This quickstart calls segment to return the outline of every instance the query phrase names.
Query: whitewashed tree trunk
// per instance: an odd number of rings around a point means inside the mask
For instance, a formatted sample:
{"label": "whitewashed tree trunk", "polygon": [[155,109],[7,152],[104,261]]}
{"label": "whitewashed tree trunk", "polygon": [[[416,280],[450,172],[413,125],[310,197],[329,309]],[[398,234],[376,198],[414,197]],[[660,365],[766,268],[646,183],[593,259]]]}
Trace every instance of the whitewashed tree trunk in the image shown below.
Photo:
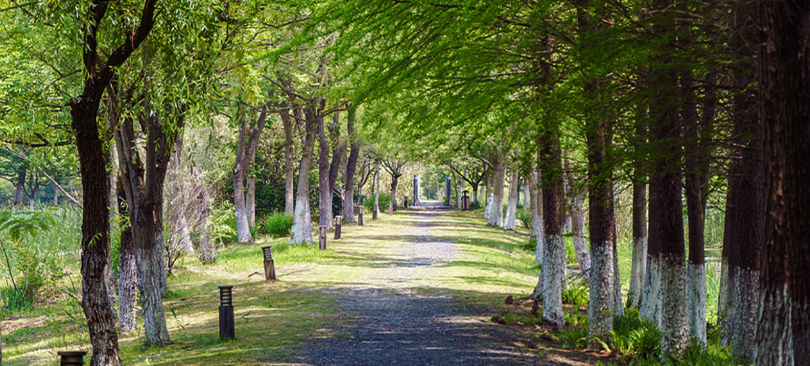
{"label": "whitewashed tree trunk", "polygon": [[698,264],[687,263],[688,287],[688,298],[689,326],[691,337],[696,338],[701,342],[706,343],[706,298],[705,275],[705,263]]}
{"label": "whitewashed tree trunk", "polygon": [[519,199],[519,185],[518,183],[519,177],[517,169],[513,166],[510,182],[510,188],[507,206],[506,222],[505,229],[515,231],[516,217],[517,206]]}
{"label": "whitewashed tree trunk", "polygon": [[531,174],[530,183],[531,196],[530,203],[532,213],[531,236],[536,237],[536,264],[543,264],[543,250],[544,236],[542,198],[542,192],[539,186],[539,172],[537,170]]}
{"label": "whitewashed tree trunk", "polygon": [[256,224],[256,206],[255,195],[256,183],[255,178],[252,173],[255,163],[255,149],[249,158],[249,164],[246,170],[246,206],[248,223],[250,228],[255,228]]}
{"label": "whitewashed tree trunk", "polygon": [[647,257],[646,272],[641,301],[640,316],[660,326],[661,320],[661,285],[660,256],[648,255]]}
{"label": "whitewashed tree trunk", "polygon": [[488,220],[488,224],[495,226],[503,227],[503,201],[504,185],[506,165],[505,159],[500,159],[495,162],[493,182],[493,187],[492,202],[490,210],[490,215]]}
{"label": "whitewashed tree trunk", "polygon": [[312,228],[310,204],[308,195],[309,187],[309,174],[311,167],[311,156],[303,156],[301,160],[299,171],[297,192],[296,193],[295,208],[291,230],[290,244],[301,243],[312,243]]}
{"label": "whitewashed tree trunk", "polygon": [[531,179],[527,178],[525,180],[524,178],[523,195],[523,207],[528,209],[531,205],[531,190],[530,185]]}
{"label": "whitewashed tree trunk", "polygon": [[376,168],[374,179],[374,198],[373,213],[373,217],[376,218],[379,214],[379,167]]}
{"label": "whitewashed tree trunk", "polygon": [[614,278],[613,282],[614,288],[614,315],[619,316],[624,315],[624,304],[622,301],[621,283],[619,266],[618,257],[618,249],[616,243],[617,242],[613,242],[613,267]]}
{"label": "whitewashed tree trunk", "polygon": [[564,323],[564,317],[562,303],[562,291],[565,274],[565,239],[563,235],[546,235],[544,251],[544,261],[542,274],[543,282],[543,321],[555,326],[562,326]]}
{"label": "whitewashed tree trunk", "polygon": [[647,238],[645,237],[633,238],[632,255],[632,265],[627,303],[629,307],[639,307],[646,270],[646,266]]}
{"label": "whitewashed tree trunk", "polygon": [[732,329],[734,329],[732,336],[731,343],[733,344],[732,355],[738,358],[750,360],[754,359],[755,340],[757,331],[757,325],[759,298],[759,271],[742,268],[738,268],[735,272],[733,283],[735,287],[733,291],[734,297],[733,301],[734,306],[731,310],[735,313],[732,317],[733,321]]}
{"label": "whitewashed tree trunk", "polygon": [[690,338],[688,318],[686,275],[686,269],[683,259],[669,256],[662,254],[661,259],[661,290],[663,306],[661,312],[661,352],[680,352],[686,349],[690,344]]}
{"label": "whitewashed tree trunk", "polygon": [[611,344],[609,332],[613,330],[613,323],[615,303],[614,295],[615,289],[614,283],[615,275],[613,246],[613,242],[605,242],[600,245],[595,245],[593,249],[592,263],[590,281],[590,291],[588,311],[589,327],[589,347],[596,349],[601,349],[600,343],[594,341],[594,337]]}
{"label": "whitewashed tree trunk", "polygon": [[584,198],[581,193],[577,192],[573,198],[572,196],[571,219],[571,229],[573,234],[572,239],[573,245],[577,258],[578,263],[582,274],[585,279],[590,279],[591,263],[591,259],[589,249],[585,243],[584,230],[585,223],[583,207],[583,200]]}

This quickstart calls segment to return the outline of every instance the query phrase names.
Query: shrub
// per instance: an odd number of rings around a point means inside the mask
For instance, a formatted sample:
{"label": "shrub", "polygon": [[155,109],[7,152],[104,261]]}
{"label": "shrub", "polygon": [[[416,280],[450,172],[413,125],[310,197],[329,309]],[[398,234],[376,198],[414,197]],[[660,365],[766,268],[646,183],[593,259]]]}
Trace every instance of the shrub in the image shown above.
{"label": "shrub", "polygon": [[470,204],[470,209],[480,209],[482,207],[480,201],[471,201]]}
{"label": "shrub", "polygon": [[263,234],[269,234],[275,239],[285,237],[289,237],[293,221],[293,214],[282,212],[274,212],[267,216],[266,216],[259,226],[258,231]]}
{"label": "shrub", "polygon": [[523,227],[527,229],[531,230],[532,218],[532,214],[530,210],[523,208],[525,209],[518,209],[516,213],[516,218],[520,220],[523,224]]}
{"label": "shrub", "polygon": [[[380,192],[379,195],[379,208],[380,212],[386,212],[389,204],[390,198],[390,193]],[[375,196],[371,195],[362,204],[364,208],[366,213],[370,215],[373,213],[374,197]]]}
{"label": "shrub", "polygon": [[581,307],[587,306],[589,302],[589,285],[582,277],[576,277],[575,279],[568,281],[568,282],[562,292],[562,303]]}
{"label": "shrub", "polygon": [[621,354],[632,356],[637,359],[659,361],[661,336],[656,324],[641,318],[637,309],[633,308],[626,308],[624,315],[614,317],[614,331],[611,333],[616,351]]}
{"label": "shrub", "polygon": [[211,208],[211,214],[209,218],[208,227],[211,238],[213,240],[217,243],[224,244],[234,243],[238,241],[238,237],[236,229],[236,222],[234,208],[233,204],[224,200],[217,206]]}

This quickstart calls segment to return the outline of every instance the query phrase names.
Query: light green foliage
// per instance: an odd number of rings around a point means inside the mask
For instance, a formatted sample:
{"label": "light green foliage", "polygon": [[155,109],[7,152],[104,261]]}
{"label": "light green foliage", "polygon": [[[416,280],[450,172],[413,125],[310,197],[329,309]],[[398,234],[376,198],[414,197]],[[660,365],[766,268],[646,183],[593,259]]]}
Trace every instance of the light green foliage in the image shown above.
{"label": "light green foliage", "polygon": [[259,231],[260,234],[269,234],[274,239],[285,237],[289,237],[293,219],[292,214],[283,212],[274,212],[265,217],[260,224]]}
{"label": "light green foliage", "polygon": [[232,203],[227,201],[223,201],[211,209],[211,214],[209,218],[208,229],[212,240],[219,244],[227,244],[236,242],[238,239],[236,229],[236,222],[234,209]]}
{"label": "light green foliage", "polygon": [[589,302],[589,285],[588,281],[578,276],[574,277],[570,277],[562,293],[562,300],[564,304],[573,305],[577,307],[586,307]]}

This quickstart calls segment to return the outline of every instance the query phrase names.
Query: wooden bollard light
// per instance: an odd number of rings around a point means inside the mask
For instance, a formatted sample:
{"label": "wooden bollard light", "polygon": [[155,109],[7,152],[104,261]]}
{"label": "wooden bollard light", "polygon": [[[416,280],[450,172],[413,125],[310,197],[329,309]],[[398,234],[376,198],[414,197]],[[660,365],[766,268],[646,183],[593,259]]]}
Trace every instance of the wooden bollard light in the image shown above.
{"label": "wooden bollard light", "polygon": [[233,286],[219,286],[220,292],[219,320],[220,332],[220,339],[235,339],[235,323],[232,293]]}
{"label": "wooden bollard light", "polygon": [[274,261],[272,257],[271,246],[264,246],[262,248],[264,260],[264,265],[265,277],[266,281],[271,281],[276,280],[276,275],[274,265]]}
{"label": "wooden bollard light", "polygon": [[61,351],[57,353],[60,358],[60,366],[84,366],[84,357],[87,352],[83,351]]}
{"label": "wooden bollard light", "polygon": [[360,206],[362,207],[359,207],[358,224],[359,226],[363,226],[364,224],[364,207]]}
{"label": "wooden bollard light", "polygon": [[340,239],[341,235],[342,219],[344,218],[340,215],[335,217],[335,230],[334,239]]}
{"label": "wooden bollard light", "polygon": [[326,250],[327,248],[327,226],[319,226],[320,231],[319,242],[319,249],[322,250]]}

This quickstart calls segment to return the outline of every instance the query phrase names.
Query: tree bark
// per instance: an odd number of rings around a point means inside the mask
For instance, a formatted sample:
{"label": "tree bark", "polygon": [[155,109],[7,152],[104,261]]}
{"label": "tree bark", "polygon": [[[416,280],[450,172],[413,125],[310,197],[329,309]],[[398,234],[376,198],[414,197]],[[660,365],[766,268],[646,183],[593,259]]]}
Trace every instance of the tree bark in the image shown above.
{"label": "tree bark", "polygon": [[754,356],[754,365],[792,365],[806,364],[810,358],[810,275],[807,269],[810,250],[810,187],[810,106],[807,102],[810,98],[810,33],[810,4],[803,2],[760,1],[753,3],[752,13],[758,32],[757,43],[757,83],[759,87],[765,195],[764,246],[762,254],[758,326]]}
{"label": "tree bark", "polygon": [[154,11],[156,0],[145,0],[138,27],[134,32],[128,33],[124,42],[110,53],[105,64],[99,66],[97,32],[106,13],[108,2],[96,0],[88,8],[88,25],[82,40],[82,55],[85,74],[82,94],[69,103],[72,129],[76,138],[76,144],[79,157],[84,202],[82,220],[82,253],[81,257],[82,289],[82,305],[87,321],[90,338],[93,347],[91,366],[109,365],[116,366],[120,364],[117,333],[115,327],[115,320],[109,307],[107,289],[103,282],[103,276],[109,261],[109,183],[107,173],[108,154],[103,149],[104,144],[100,137],[97,118],[100,100],[118,67],[122,65],[147,37],[154,23]]}
{"label": "tree bark", "polygon": [[16,186],[14,204],[17,205],[25,205],[25,183],[27,171],[27,163],[19,170]]}
{"label": "tree bark", "polygon": [[255,228],[256,224],[256,209],[255,194],[256,182],[253,173],[255,162],[255,148],[248,159],[249,163],[246,170],[246,207],[248,224],[250,228]]}
{"label": "tree bark", "polygon": [[559,135],[555,132],[547,130],[541,138],[541,154],[548,159],[545,163],[547,174],[543,174],[543,209],[545,242],[544,249],[542,277],[543,285],[543,321],[554,326],[562,326],[564,322],[562,302],[562,290],[565,274],[565,240],[564,236],[565,216],[563,200],[564,192],[562,181],[562,167]]}
{"label": "tree bark", "polygon": [[543,228],[543,219],[542,215],[543,211],[542,204],[542,198],[540,186],[540,171],[534,171],[531,175],[529,184],[531,192],[530,201],[531,211],[532,213],[531,236],[535,238],[536,244],[536,264],[543,264],[544,231]]}
{"label": "tree bark", "polygon": [[647,159],[642,157],[639,147],[646,141],[646,129],[644,123],[637,121],[636,132],[636,139],[639,140],[636,144],[633,178],[632,229],[633,244],[632,245],[632,266],[627,299],[627,306],[639,308],[641,301],[641,296],[643,292],[644,278],[646,272],[647,256],[647,199],[646,194],[647,187],[645,181],[644,165],[643,161]]}
{"label": "tree bark", "polygon": [[319,226],[325,226],[328,228],[332,228],[332,186],[330,183],[330,173],[329,154],[330,146],[326,136],[324,123],[321,121],[318,126],[319,156],[318,164],[319,174]]}
{"label": "tree bark", "polygon": [[375,170],[374,181],[374,194],[373,215],[373,219],[377,219],[379,212],[379,164],[378,162]]}
{"label": "tree bark", "polygon": [[293,218],[290,243],[312,243],[312,230],[311,215],[309,199],[309,177],[312,165],[312,157],[314,150],[314,146],[319,130],[319,124],[322,128],[322,119],[318,117],[318,111],[325,104],[325,100],[321,99],[316,101],[310,101],[305,108],[304,112],[306,119],[305,129],[304,146],[300,163],[296,196],[295,211]]}
{"label": "tree bark", "polygon": [[508,198],[507,207],[506,221],[505,226],[506,230],[510,230],[514,231],[515,227],[516,219],[519,190],[519,176],[518,172],[516,168],[513,163],[510,181],[510,189]]}
{"label": "tree bark", "polygon": [[282,122],[284,131],[285,141],[284,149],[285,153],[285,213],[293,214],[295,205],[294,178],[294,168],[293,161],[294,157],[293,122],[289,114],[292,108],[291,104],[288,102],[283,102],[281,106],[285,109],[280,115]]}
{"label": "tree bark", "polygon": [[343,215],[345,222],[355,222],[354,207],[354,177],[361,148],[354,130],[354,110],[350,109],[348,115],[347,130],[348,136],[351,141],[351,149],[346,168],[344,193],[345,199]]}
{"label": "tree bark", "polygon": [[488,224],[495,226],[504,227],[503,212],[503,203],[504,185],[506,166],[507,163],[504,155],[493,158],[494,171],[493,178],[493,190],[491,199],[489,204],[490,210],[490,214],[488,220]]}
{"label": "tree bark", "polygon": [[[657,215],[650,217],[657,220],[655,238],[660,244],[660,286],[662,307],[661,314],[661,353],[678,354],[687,348],[690,342],[687,313],[686,275],[682,201],[681,195],[682,187],[682,178],[678,164],[682,154],[679,142],[681,127],[676,110],[670,106],[661,102],[655,104],[655,110],[652,116],[654,121],[651,130],[653,139],[659,151],[654,159],[655,167],[650,180],[650,194],[656,198],[652,201],[656,206]],[[656,72],[658,78],[652,83],[666,95],[676,95],[677,78],[674,72],[665,68]],[[663,15],[671,19],[675,14]],[[650,240],[654,239],[651,232]]]}
{"label": "tree bark", "polygon": [[255,152],[262,132],[266,123],[267,113],[267,105],[262,108],[255,127],[250,125],[247,115],[240,110],[240,116],[241,120],[237,148],[235,163],[232,171],[233,181],[234,206],[236,221],[238,241],[241,243],[249,243],[254,241],[250,231],[249,211],[247,201],[245,189],[245,185],[248,173],[251,170],[252,160],[255,156]]}
{"label": "tree bark", "polygon": [[[119,321],[122,332],[127,333],[134,331],[136,326],[136,318],[135,311],[137,299],[137,269],[135,261],[135,254],[134,241],[131,226],[127,225],[126,227],[121,228],[119,254],[119,274],[118,278],[119,306]],[[123,182],[119,180],[119,186],[117,198],[118,206],[118,214],[122,216],[129,217],[127,209],[126,200],[122,184]]]}

